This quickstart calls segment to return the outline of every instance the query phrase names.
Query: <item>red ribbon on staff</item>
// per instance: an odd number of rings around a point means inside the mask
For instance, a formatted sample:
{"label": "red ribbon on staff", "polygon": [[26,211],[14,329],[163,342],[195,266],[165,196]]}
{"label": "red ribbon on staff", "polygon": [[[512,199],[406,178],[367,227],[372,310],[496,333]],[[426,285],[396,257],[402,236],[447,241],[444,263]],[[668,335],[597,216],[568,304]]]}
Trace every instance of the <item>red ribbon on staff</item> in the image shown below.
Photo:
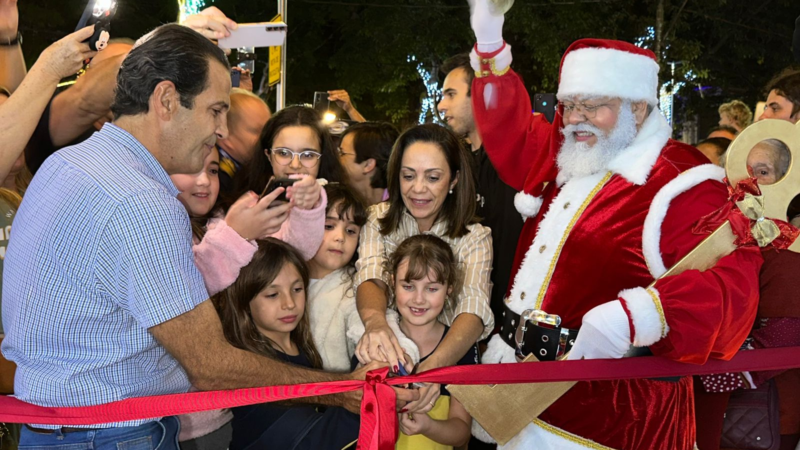
{"label": "red ribbon on staff", "polygon": [[[737,247],[746,246],[758,246],[758,243],[752,232],[752,226],[756,221],[746,216],[740,209],[737,203],[745,200],[748,196],[759,197],[762,193],[754,176],[736,183],[733,187],[726,177],[725,181],[728,191],[728,201],[719,209],[701,218],[692,231],[696,234],[710,234],[717,230],[725,221],[729,221],[733,232],[736,237],[734,243]],[[777,249],[788,249],[800,234],[800,230],[785,221],[769,218],[768,220],[776,224],[780,233],[769,245]]]}

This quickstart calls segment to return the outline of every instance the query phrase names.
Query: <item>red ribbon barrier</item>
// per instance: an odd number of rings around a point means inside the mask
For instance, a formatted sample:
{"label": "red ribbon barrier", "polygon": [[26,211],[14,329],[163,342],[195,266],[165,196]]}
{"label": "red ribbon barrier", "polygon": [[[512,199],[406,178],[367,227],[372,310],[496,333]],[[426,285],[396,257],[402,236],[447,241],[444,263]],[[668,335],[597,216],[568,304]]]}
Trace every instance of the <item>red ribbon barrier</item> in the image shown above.
{"label": "red ribbon barrier", "polygon": [[594,360],[541,362],[526,364],[499,364],[446,367],[411,376],[388,378],[388,368],[369,372],[365,381],[344,381],[209,392],[198,392],[129,399],[102,405],[82,407],[41,407],[26,403],[9,396],[0,396],[0,422],[46,424],[55,424],[69,426],[116,422],[166,416],[314,396],[334,394],[363,389],[364,393],[361,409],[361,426],[358,445],[358,450],[392,450],[397,435],[398,419],[395,410],[395,392],[388,386],[419,382],[450,384],[518,384],[523,383],[653,378],[751,371],[782,370],[800,367],[800,347],[789,347],[741,351],[730,361],[710,360],[704,365],[694,365],[676,362],[659,357],[644,357],[613,360]]}

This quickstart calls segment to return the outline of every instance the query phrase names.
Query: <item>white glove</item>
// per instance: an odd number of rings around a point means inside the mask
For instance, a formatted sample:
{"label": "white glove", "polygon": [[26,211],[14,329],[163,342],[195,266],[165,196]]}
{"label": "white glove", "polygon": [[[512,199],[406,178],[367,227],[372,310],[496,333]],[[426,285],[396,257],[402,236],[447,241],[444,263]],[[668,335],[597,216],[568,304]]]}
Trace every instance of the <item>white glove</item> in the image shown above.
{"label": "white glove", "polygon": [[615,300],[595,307],[584,315],[578,336],[568,356],[567,360],[594,359],[618,359],[623,357],[628,351],[631,346],[629,319],[619,300]]}
{"label": "white glove", "polygon": [[471,7],[471,25],[477,40],[479,52],[488,53],[501,49],[503,41],[502,32],[504,21],[504,14],[494,15],[491,0],[468,0]]}

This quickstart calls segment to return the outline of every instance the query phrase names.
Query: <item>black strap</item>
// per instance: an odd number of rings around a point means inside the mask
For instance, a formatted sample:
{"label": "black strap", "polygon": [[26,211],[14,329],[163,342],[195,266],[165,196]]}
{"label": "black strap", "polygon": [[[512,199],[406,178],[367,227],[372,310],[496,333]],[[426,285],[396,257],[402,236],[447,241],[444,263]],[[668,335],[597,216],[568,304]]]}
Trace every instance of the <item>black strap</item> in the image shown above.
{"label": "black strap", "polygon": [[[532,323],[527,323],[527,330],[523,338],[523,346],[518,349],[515,337],[517,328],[521,320],[520,316],[504,305],[502,326],[500,330],[501,338],[510,346],[516,349],[518,356],[524,357],[532,353],[539,361],[553,361],[570,350],[578,334],[578,330],[572,330],[560,327],[550,328],[536,325]],[[562,338],[562,329],[567,335]],[[562,349],[562,339],[565,341]]]}

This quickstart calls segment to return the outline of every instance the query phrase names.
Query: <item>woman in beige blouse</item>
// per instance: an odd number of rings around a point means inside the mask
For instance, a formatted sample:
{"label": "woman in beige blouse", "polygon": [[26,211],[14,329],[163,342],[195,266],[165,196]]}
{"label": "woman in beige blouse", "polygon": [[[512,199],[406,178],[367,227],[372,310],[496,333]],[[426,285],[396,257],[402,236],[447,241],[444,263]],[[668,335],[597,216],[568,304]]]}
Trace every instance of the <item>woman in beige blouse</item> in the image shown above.
{"label": "woman in beige blouse", "polygon": [[[455,364],[479,338],[488,336],[495,323],[489,304],[491,288],[492,246],[490,229],[477,223],[476,212],[476,188],[471,166],[471,156],[452,132],[438,125],[429,124],[415,127],[401,134],[390,156],[387,172],[389,200],[371,207],[366,225],[362,228],[355,284],[358,310],[367,330],[356,348],[356,355],[363,364],[375,360],[389,362],[397,373],[397,365],[404,362],[403,352],[387,323],[385,313],[389,301],[391,281],[384,269],[384,262],[404,239],[422,233],[431,233],[441,238],[451,246],[464,274],[463,286],[454,310],[445,310],[438,319],[451,328],[436,350],[418,367],[418,372]],[[439,385],[427,385],[421,389],[420,399],[405,406],[409,412],[425,413],[431,409],[439,392]]]}

